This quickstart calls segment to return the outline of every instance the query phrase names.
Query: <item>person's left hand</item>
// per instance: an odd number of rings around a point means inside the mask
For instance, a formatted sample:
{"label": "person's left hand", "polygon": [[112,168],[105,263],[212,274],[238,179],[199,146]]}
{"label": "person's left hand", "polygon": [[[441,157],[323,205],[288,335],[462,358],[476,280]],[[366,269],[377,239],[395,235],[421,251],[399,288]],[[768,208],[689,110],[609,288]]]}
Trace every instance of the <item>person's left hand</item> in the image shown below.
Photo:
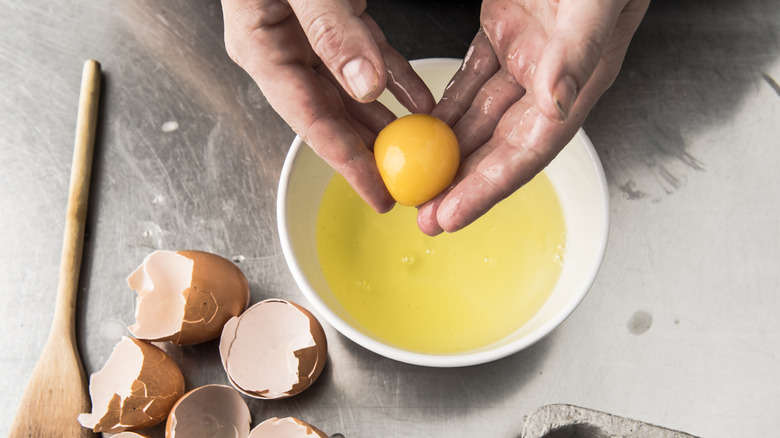
{"label": "person's left hand", "polygon": [[418,227],[428,235],[461,230],[541,172],[574,136],[595,103],[616,78],[629,43],[647,8],[650,0],[483,0],[481,16],[481,27],[466,55],[462,67],[455,75],[432,113],[452,126],[460,143],[462,162],[451,188],[418,208]]}

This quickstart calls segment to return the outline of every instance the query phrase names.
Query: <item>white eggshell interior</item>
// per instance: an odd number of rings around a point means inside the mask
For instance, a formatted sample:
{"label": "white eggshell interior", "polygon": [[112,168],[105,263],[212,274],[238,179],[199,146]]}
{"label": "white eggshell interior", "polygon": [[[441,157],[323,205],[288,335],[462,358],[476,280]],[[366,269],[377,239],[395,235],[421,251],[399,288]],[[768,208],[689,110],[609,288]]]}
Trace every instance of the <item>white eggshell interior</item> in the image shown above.
{"label": "white eggshell interior", "polygon": [[128,338],[123,337],[121,341],[115,346],[107,362],[101,370],[90,376],[89,390],[92,403],[92,413],[79,414],[78,420],[84,427],[93,428],[107,412],[109,403],[115,394],[123,399],[131,395],[131,386],[140,374],[144,359],[143,354],[137,345]]}
{"label": "white eggshell interior", "polygon": [[129,327],[130,332],[138,338],[153,340],[171,336],[179,332],[181,328],[185,310],[185,299],[183,292],[191,285],[194,261],[173,251],[158,250],[148,255],[141,264],[127,279],[128,285],[137,292],[135,323]]}
{"label": "white eggshell interior", "polygon": [[279,418],[273,417],[264,421],[252,429],[249,438],[278,437],[293,438],[320,437],[307,423],[292,417]]}
{"label": "white eggshell interior", "polygon": [[248,407],[239,393],[230,386],[216,385],[206,385],[195,389],[186,394],[178,401],[170,415],[171,427],[171,438],[179,437],[184,438],[201,436],[246,438],[249,434],[251,419],[251,415]]}
{"label": "white eggshell interior", "polygon": [[300,381],[297,351],[315,346],[315,341],[311,331],[311,322],[308,316],[286,301],[270,299],[255,304],[238,317],[234,317],[225,325],[220,343],[220,352],[223,365],[231,381],[241,391],[249,394],[262,392],[264,398],[272,398],[285,397]]}

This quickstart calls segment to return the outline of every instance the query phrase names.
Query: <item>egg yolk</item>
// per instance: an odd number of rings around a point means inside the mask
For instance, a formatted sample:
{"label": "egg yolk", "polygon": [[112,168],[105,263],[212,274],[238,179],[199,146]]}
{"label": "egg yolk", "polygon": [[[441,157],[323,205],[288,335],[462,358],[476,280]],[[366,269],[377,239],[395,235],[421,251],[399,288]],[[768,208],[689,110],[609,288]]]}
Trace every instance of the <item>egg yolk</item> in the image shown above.
{"label": "egg yolk", "polygon": [[451,128],[446,123],[434,116],[426,114],[412,114],[397,119],[389,124],[380,132],[375,141],[374,148],[375,159],[381,176],[390,193],[399,204],[410,206],[420,205],[430,200],[450,185],[458,168],[460,160],[460,152],[457,139]]}

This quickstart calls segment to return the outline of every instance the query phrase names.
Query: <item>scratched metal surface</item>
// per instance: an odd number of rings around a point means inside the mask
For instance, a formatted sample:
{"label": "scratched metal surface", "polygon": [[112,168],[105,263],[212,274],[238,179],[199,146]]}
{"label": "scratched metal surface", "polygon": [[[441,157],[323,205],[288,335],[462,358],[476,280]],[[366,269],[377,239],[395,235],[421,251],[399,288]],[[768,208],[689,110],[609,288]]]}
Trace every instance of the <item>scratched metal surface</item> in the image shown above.
{"label": "scratched metal surface", "polygon": [[[636,37],[619,79],[594,110],[585,126],[602,158],[610,186],[612,224],[610,241],[602,270],[584,303],[553,335],[525,351],[495,363],[460,369],[429,369],[395,363],[363,350],[327,327],[331,361],[320,380],[308,391],[284,402],[248,401],[256,423],[270,416],[293,415],[348,438],[378,436],[519,437],[524,415],[547,403],[570,403],[709,437],[776,436],[780,410],[780,142],[780,3],[770,0],[678,2],[656,0]],[[0,334],[0,433],[5,434],[23,389],[46,337],[53,310],[81,63],[90,56],[101,61],[106,72],[81,288],[78,333],[87,372],[99,370],[124,327],[133,321],[134,297],[123,279],[151,250],[187,248],[208,250],[234,259],[250,278],[253,301],[279,296],[305,303],[283,261],[274,218],[275,192],[284,155],[293,135],[248,78],[223,53],[220,4],[214,0],[0,1],[0,32],[0,206]],[[372,2],[369,7],[392,41],[407,57],[460,57],[476,27],[477,2]],[[187,387],[226,382],[213,342],[201,346],[168,349],[185,372]]]}

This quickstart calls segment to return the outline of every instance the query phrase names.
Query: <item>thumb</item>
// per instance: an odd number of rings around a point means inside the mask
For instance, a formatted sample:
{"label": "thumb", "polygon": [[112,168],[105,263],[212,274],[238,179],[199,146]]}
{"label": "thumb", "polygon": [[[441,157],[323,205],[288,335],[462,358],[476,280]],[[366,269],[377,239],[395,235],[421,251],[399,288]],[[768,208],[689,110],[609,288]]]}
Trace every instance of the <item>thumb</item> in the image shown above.
{"label": "thumb", "polygon": [[[385,88],[386,81],[385,66],[381,53],[366,23],[358,16],[364,14],[365,2],[353,2],[346,0],[290,0],[289,2],[305,33],[313,50],[346,91],[359,102],[368,102],[377,98]],[[353,7],[353,3],[357,4],[358,8]]]}
{"label": "thumb", "polygon": [[534,74],[533,89],[536,95],[538,109],[549,119],[562,122],[567,120],[578,95],[588,82],[600,61],[609,41],[621,11],[625,6],[626,0],[599,0],[595,1],[561,0],[558,6],[555,22],[555,26]]}

